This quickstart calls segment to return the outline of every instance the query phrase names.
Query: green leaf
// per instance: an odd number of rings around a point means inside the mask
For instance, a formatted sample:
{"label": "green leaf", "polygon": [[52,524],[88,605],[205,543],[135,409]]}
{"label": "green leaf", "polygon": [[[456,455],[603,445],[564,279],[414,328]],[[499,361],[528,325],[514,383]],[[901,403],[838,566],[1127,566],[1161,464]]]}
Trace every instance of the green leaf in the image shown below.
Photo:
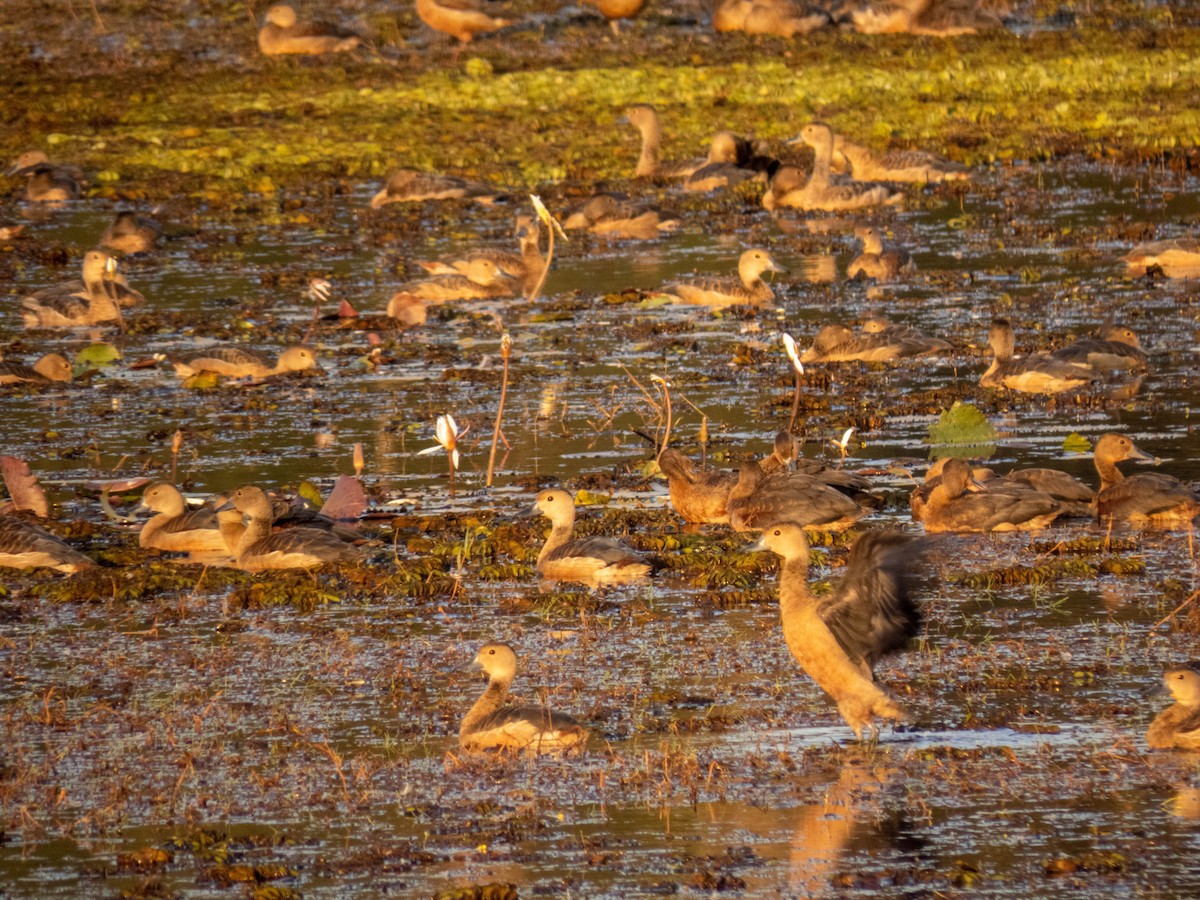
{"label": "green leaf", "polygon": [[1090,442],[1080,434],[1072,432],[1064,441],[1062,446],[1065,451],[1075,453],[1089,453],[1092,449]]}

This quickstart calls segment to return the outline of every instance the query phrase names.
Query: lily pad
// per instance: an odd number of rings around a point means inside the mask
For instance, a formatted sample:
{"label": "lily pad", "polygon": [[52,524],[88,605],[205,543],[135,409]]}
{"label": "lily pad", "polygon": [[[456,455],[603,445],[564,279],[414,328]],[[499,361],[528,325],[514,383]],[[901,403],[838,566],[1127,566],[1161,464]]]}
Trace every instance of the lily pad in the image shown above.
{"label": "lily pad", "polygon": [[1090,442],[1080,434],[1072,432],[1063,442],[1063,449],[1068,452],[1077,453],[1089,453],[1092,449]]}
{"label": "lily pad", "polygon": [[979,409],[968,403],[956,402],[929,427],[927,443],[937,446],[955,448],[953,455],[989,456],[994,452],[997,435],[994,427]]}

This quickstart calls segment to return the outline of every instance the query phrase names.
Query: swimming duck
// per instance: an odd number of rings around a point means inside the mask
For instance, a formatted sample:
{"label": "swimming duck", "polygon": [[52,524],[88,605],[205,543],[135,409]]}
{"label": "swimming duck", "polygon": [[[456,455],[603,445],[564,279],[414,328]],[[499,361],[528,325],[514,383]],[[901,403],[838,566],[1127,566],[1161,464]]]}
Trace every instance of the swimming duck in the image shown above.
{"label": "swimming duck", "polygon": [[844,493],[815,477],[799,474],[768,477],[758,462],[750,461],[742,465],[736,485],[730,491],[727,505],[730,525],[734,531],[757,530],[772,522],[788,521],[811,531],[833,532],[845,530],[863,517],[865,510]]}
{"label": "swimming duck", "polygon": [[445,302],[465,300],[507,298],[516,296],[521,286],[521,282],[503,272],[494,260],[484,257],[477,257],[466,262],[459,274],[441,276],[408,282],[400,286],[392,301],[401,296],[413,297],[426,302]]}
{"label": "swimming duck", "polygon": [[234,508],[248,518],[245,529],[237,543],[234,555],[237,567],[252,572],[270,569],[310,568],[329,563],[354,560],[359,556],[354,546],[325,531],[307,527],[290,528],[276,532],[272,532],[274,517],[272,503],[265,493],[256,486],[248,485],[236,489],[225,504],[217,508],[218,513]]}
{"label": "swimming duck", "polygon": [[713,137],[705,164],[687,176],[683,185],[685,190],[703,192],[734,186],[745,181],[767,177],[778,168],[779,162],[756,152],[755,144],[728,131],[720,131]]}
{"label": "swimming duck", "polygon": [[597,235],[612,237],[648,240],[676,230],[681,221],[677,215],[609,194],[600,194],[589,198],[569,212],[562,222],[564,230],[588,230]]}
{"label": "swimming duck", "polygon": [[851,20],[856,30],[863,34],[904,33],[943,37],[977,33],[982,30],[1000,27],[1002,23],[999,18],[989,12],[980,9],[977,0],[874,0],[851,12]]}
{"label": "swimming duck", "polygon": [[1129,268],[1143,273],[1158,268],[1166,277],[1179,278],[1191,278],[1200,277],[1200,238],[1178,238],[1173,239],[1144,243],[1136,247],[1123,258]]}
{"label": "swimming duck", "polygon": [[30,366],[8,360],[0,361],[0,385],[6,385],[26,382],[31,383],[70,382],[73,377],[73,368],[71,363],[58,353],[47,353]]}
{"label": "swimming duck", "polygon": [[1154,696],[1169,695],[1175,699],[1175,703],[1157,715],[1147,730],[1146,743],[1152,749],[1169,749],[1200,750],[1200,662],[1192,661],[1182,665],[1168,667],[1164,673],[1161,687],[1154,692]]}
{"label": "swimming duck", "polygon": [[1136,334],[1129,327],[1108,323],[1099,329],[1096,337],[1079,340],[1050,354],[1053,358],[1089,367],[1100,372],[1143,370],[1147,368],[1147,357]]}
{"label": "swimming duck", "polygon": [[43,151],[27,151],[17,158],[6,174],[13,176],[19,175],[26,177],[26,200],[37,203],[60,204],[67,200],[78,198],[82,192],[82,184],[86,182],[83,171],[73,165],[53,165]]}
{"label": "swimming duck", "polygon": [[625,109],[623,120],[637,129],[641,136],[641,150],[634,177],[685,178],[709,162],[706,156],[665,164],[660,161],[662,134],[660,122],[656,108],[648,104],[638,104]]}
{"label": "swimming duck", "polygon": [[258,34],[258,45],[263,54],[269,56],[293,54],[315,55],[352,50],[360,45],[362,39],[358,34],[334,24],[320,21],[298,22],[294,8],[285,4],[274,4],[268,8],[264,24]]}
{"label": "swimming duck", "polygon": [[873,362],[944,353],[952,349],[950,344],[942,340],[929,337],[914,329],[903,326],[888,327],[880,330],[872,330],[865,325],[861,334],[856,334],[843,325],[832,324],[821,327],[814,339],[813,345],[801,354],[801,362],[839,362],[855,360]]}
{"label": "swimming duck", "polygon": [[804,35],[832,24],[832,20],[828,12],[815,6],[797,3],[787,0],[723,0],[713,15],[713,28],[719,32],[741,31],[750,34],[764,34],[790,39],[798,35]]}
{"label": "swimming duck", "polygon": [[143,548],[170,551],[203,553],[207,552],[224,553],[228,549],[219,529],[214,508],[209,504],[190,511],[183,496],[176,487],[168,482],[158,482],[146,487],[137,510],[149,510],[157,513],[143,525],[139,534],[139,545]]}
{"label": "swimming duck", "polygon": [[70,574],[95,565],[90,558],[72,548],[59,538],[43,528],[12,516],[0,515],[0,567],[21,568],[45,567]]}
{"label": "swimming duck", "polygon": [[845,573],[831,594],[815,597],[808,585],[809,547],[803,529],[794,523],[776,523],[768,526],[752,549],[772,551],[782,558],[779,579],[780,612],[785,642],[799,665],[837,704],[839,712],[860,741],[865,727],[874,739],[878,733],[876,719],[904,720],[907,713],[875,682],[873,667],[880,658],[903,649],[921,627],[921,611],[910,595],[910,570],[922,550],[919,542],[896,531],[872,531],[861,536],[851,549]]}
{"label": "swimming duck", "polygon": [[265,354],[240,347],[219,345],[173,357],[171,361],[177,376],[186,378],[204,372],[231,378],[251,378],[260,379],[282,374],[318,369],[314,350],[304,345],[295,345],[285,348],[274,362]]}
{"label": "swimming duck", "polygon": [[474,271],[478,278],[481,274],[478,267],[472,269],[476,260],[490,260],[499,272],[519,281],[521,293],[528,293],[541,277],[545,268],[546,260],[540,249],[540,231],[537,221],[531,216],[522,215],[517,218],[515,234],[519,242],[521,251],[519,255],[510,252],[491,249],[473,250],[461,258],[446,262],[427,262],[417,261],[417,265],[436,276],[457,276],[468,275]]}
{"label": "swimming duck", "polygon": [[455,57],[462,46],[468,43],[477,35],[501,29],[513,23],[511,19],[490,16],[465,0],[416,0],[416,10],[420,19],[429,27],[457,39],[459,43],[455,50]]}
{"label": "swimming duck", "polygon": [[799,137],[793,139],[788,143],[804,142],[814,150],[813,168],[806,181],[801,184],[793,167],[781,167],[772,179],[768,195],[764,197],[763,205],[769,209],[785,206],[809,210],[841,211],[883,205],[894,205],[903,201],[903,196],[882,185],[873,185],[857,181],[835,181],[831,173],[831,165],[833,150],[833,132],[826,124],[813,122],[804,126]]}
{"label": "swimming duck", "polygon": [[669,284],[663,289],[685,303],[720,306],[743,305],[762,305],[774,299],[775,295],[771,287],[764,282],[761,276],[766,272],[787,272],[777,264],[766,249],[749,249],[740,254],[738,268],[738,279],[705,277]]}
{"label": "swimming duck", "polygon": [[645,4],[645,0],[584,0],[584,2],[596,9],[606,18],[614,36],[620,36],[620,20],[625,19],[632,19],[640,13]]}
{"label": "swimming duck", "polygon": [[145,300],[140,293],[129,288],[124,278],[117,271],[116,260],[104,251],[92,250],[85,254],[82,266],[82,281],[71,281],[43,289],[25,297],[21,301],[23,322],[26,328],[58,328],[86,326],[121,320],[121,307],[132,306]]}
{"label": "swimming duck", "polygon": [[459,732],[460,747],[467,752],[504,751],[522,751],[530,754],[582,750],[589,736],[589,732],[570,716],[548,710],[543,707],[505,705],[517,665],[515,653],[508,645],[494,643],[485,645],[475,657],[474,664],[483,669],[489,680],[486,690],[463,719]]}
{"label": "swimming duck", "polygon": [[399,169],[390,174],[384,188],[373,197],[370,206],[376,209],[390,203],[438,200],[466,199],[488,206],[507,197],[504,193],[488,185],[453,176],[430,174],[411,169]]}
{"label": "swimming duck", "polygon": [[989,491],[973,480],[971,466],[964,459],[952,458],[947,460],[941,473],[941,481],[929,492],[922,519],[927,532],[1003,532],[1038,530],[1049,525],[1062,511],[1059,502],[1049,496],[1030,490],[1011,492]]}
{"label": "swimming duck", "polygon": [[925,183],[970,179],[970,169],[935,154],[912,150],[892,151],[878,157],[868,148],[850,141],[841,135],[835,135],[832,163],[840,172],[848,169],[856,180]]}
{"label": "swimming duck", "polygon": [[882,238],[878,230],[872,226],[857,226],[853,232],[862,241],[863,247],[862,251],[850,264],[847,270],[847,279],[853,279],[860,275],[881,281],[892,281],[916,271],[915,263],[908,252],[901,249],[884,249]]}
{"label": "swimming duck", "polygon": [[560,489],[545,489],[538,494],[528,515],[545,515],[552,522],[552,530],[538,556],[537,569],[540,575],[549,580],[582,583],[591,586],[624,583],[643,579],[650,574],[651,567],[640,554],[618,541],[602,536],[573,538],[576,511],[574,501],[569,493]]}
{"label": "swimming duck", "polygon": [[1096,380],[1095,372],[1087,366],[1041,354],[1033,354],[1022,357],[1014,357],[1015,339],[1012,327],[1006,319],[996,319],[991,326],[988,341],[995,357],[979,382],[983,387],[996,388],[1006,387],[1019,392],[1052,394],[1082,388]]}
{"label": "swimming duck", "polygon": [[1200,512],[1200,501],[1191,485],[1164,473],[1141,473],[1125,477],[1116,464],[1127,459],[1153,460],[1152,456],[1140,450],[1128,436],[1116,432],[1101,436],[1094,449],[1094,463],[1100,478],[1100,489],[1096,497],[1096,514],[1102,523],[1122,522],[1137,526],[1187,527]]}
{"label": "swimming duck", "polygon": [[[1074,517],[1093,518],[1095,491],[1078,479],[1060,470],[1041,467],[1030,467],[1012,470],[1001,477],[990,468],[975,466],[971,468],[971,478],[989,492],[1047,496],[1057,501],[1060,508],[1059,518]],[[950,458],[945,457],[935,461],[927,470],[924,481],[909,496],[913,522],[923,521],[926,506],[932,493],[941,483],[941,473]]]}
{"label": "swimming duck", "polygon": [[100,241],[101,246],[125,254],[147,253],[153,250],[161,233],[161,226],[153,220],[145,217],[138,216],[131,211],[126,210],[118,212],[103,234]]}

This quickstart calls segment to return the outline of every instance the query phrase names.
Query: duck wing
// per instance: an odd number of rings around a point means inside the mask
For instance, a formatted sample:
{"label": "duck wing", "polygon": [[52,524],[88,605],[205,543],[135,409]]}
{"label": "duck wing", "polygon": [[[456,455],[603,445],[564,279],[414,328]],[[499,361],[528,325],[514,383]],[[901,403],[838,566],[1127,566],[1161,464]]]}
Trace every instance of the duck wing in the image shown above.
{"label": "duck wing", "polygon": [[857,663],[872,668],[880,657],[899,650],[917,633],[922,622],[922,612],[911,595],[912,566],[923,554],[926,544],[900,532],[881,530],[866,533],[859,538],[851,549],[846,572],[831,595],[818,601],[817,612],[850,658]]}
{"label": "duck wing", "polygon": [[610,566],[620,567],[626,565],[645,565],[646,560],[634,550],[621,542],[602,536],[591,536],[571,540],[553,550],[544,557],[543,563],[562,560],[585,558],[598,560]]}

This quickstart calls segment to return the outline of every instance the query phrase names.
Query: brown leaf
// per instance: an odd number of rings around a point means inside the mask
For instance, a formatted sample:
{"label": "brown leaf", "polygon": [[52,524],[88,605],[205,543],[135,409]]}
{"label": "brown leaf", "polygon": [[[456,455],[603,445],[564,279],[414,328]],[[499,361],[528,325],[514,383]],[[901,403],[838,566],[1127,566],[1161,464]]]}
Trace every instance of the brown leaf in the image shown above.
{"label": "brown leaf", "polygon": [[37,476],[33,474],[26,462],[15,457],[4,455],[0,457],[0,466],[5,484],[11,497],[14,508],[30,510],[40,517],[48,517],[49,505],[45,493],[38,483]]}

